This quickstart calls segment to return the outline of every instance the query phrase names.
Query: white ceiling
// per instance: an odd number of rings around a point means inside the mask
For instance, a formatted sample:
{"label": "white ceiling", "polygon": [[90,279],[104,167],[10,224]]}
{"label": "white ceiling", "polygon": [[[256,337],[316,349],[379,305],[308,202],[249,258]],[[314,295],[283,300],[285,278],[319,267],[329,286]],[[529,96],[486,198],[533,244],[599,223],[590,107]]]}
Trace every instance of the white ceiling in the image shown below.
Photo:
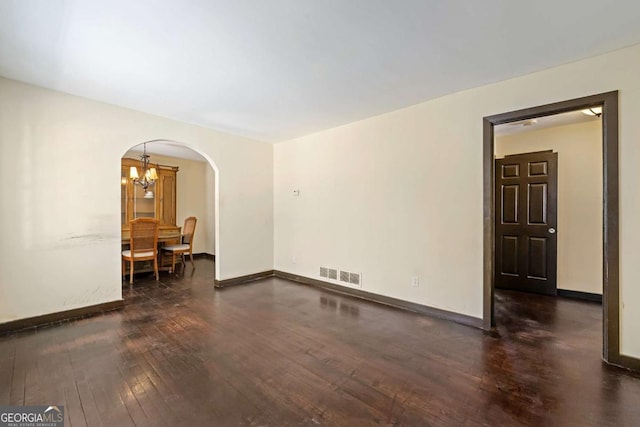
{"label": "white ceiling", "polygon": [[453,92],[517,76],[635,44],[640,43],[640,2],[633,0],[611,2],[588,0],[541,0],[530,2],[507,0],[467,0],[455,1],[421,0],[163,0],[1,0],[0,5],[0,75],[49,88],[266,141],[281,141],[404,107]]}
{"label": "white ceiling", "polygon": [[[208,162],[202,155],[184,145],[170,141],[160,140],[147,142],[146,147],[147,154],[152,155],[154,154],[163,156],[191,160],[204,162]],[[144,151],[144,147],[142,143],[128,150],[123,157],[134,158],[138,158]],[[152,157],[151,161],[154,161]]]}
{"label": "white ceiling", "polygon": [[503,136],[536,131],[548,128],[594,121],[601,121],[600,117],[585,114],[580,110],[570,112],[537,118],[532,120],[526,120],[495,126],[494,131],[495,136]]}

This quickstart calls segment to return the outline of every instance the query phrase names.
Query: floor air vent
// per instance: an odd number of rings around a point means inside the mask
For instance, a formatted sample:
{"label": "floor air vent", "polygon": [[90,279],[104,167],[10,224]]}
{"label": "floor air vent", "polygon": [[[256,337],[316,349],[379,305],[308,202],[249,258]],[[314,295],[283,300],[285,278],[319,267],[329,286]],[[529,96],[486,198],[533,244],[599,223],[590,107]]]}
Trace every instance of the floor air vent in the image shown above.
{"label": "floor air vent", "polygon": [[324,267],[320,267],[320,277],[328,278],[328,268]]}
{"label": "floor air vent", "polygon": [[337,269],[328,269],[328,278],[333,280],[337,280]]}
{"label": "floor air vent", "polygon": [[349,283],[349,272],[344,271],[340,271],[340,281]]}
{"label": "floor air vent", "polygon": [[360,286],[360,274],[356,273],[349,273],[349,282],[354,285],[359,286]]}

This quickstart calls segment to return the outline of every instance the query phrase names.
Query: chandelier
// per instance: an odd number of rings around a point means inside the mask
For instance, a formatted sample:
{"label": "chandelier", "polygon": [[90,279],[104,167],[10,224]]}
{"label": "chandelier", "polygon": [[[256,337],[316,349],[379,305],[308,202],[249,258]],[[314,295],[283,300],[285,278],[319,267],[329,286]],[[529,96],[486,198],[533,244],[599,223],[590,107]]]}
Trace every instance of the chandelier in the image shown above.
{"label": "chandelier", "polygon": [[137,167],[133,166],[130,167],[130,172],[129,177],[134,183],[140,185],[143,189],[145,193],[143,198],[154,198],[153,192],[148,188],[154,185],[158,177],[155,167],[150,167],[149,156],[146,151],[146,143],[144,143],[143,153],[140,157],[140,166],[141,170],[139,175]]}

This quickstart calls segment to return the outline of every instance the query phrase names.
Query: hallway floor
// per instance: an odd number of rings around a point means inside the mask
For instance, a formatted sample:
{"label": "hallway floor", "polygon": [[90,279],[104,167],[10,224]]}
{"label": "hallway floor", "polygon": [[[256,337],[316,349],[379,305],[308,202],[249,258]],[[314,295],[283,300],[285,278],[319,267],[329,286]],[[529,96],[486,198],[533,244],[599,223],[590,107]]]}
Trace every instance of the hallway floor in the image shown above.
{"label": "hallway floor", "polygon": [[0,405],[64,405],[67,426],[188,425],[243,426],[284,426],[459,425],[640,426],[640,376],[601,363],[601,306],[593,303],[500,291],[496,301],[498,328],[490,333],[273,278],[216,291],[213,287],[213,261],[199,258],[194,271],[188,263],[183,276],[162,274],[159,283],[149,277],[137,277],[133,287],[123,286],[126,308],[112,313],[0,337]]}

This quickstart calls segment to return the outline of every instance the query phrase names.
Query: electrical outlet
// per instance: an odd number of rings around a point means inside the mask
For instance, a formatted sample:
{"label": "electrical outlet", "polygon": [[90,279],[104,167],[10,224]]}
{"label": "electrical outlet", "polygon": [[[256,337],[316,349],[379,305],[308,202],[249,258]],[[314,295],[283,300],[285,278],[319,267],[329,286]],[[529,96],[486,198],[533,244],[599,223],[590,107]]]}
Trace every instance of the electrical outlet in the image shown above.
{"label": "electrical outlet", "polygon": [[419,287],[420,283],[420,279],[419,276],[413,276],[411,279],[411,286],[414,287]]}
{"label": "electrical outlet", "polygon": [[291,259],[292,263],[292,264],[296,264],[297,262],[297,258],[294,254],[294,257],[293,255]]}

